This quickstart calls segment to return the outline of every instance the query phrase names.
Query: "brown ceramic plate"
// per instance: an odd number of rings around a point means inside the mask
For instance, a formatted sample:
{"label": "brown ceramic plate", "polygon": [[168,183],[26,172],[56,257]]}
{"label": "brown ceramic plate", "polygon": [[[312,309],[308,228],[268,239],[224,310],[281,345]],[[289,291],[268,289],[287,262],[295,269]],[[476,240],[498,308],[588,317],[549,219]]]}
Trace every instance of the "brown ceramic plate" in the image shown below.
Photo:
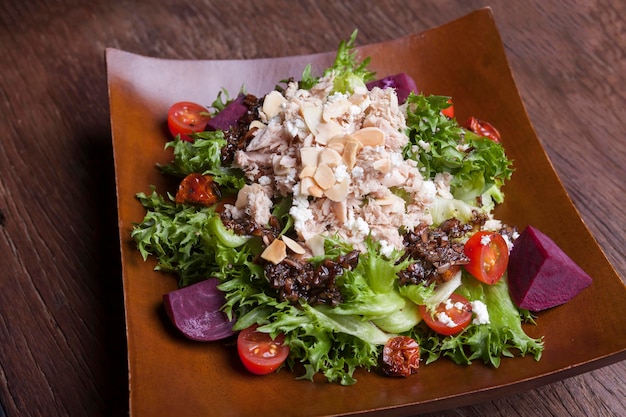
{"label": "brown ceramic plate", "polygon": [[172,330],[161,308],[162,295],[176,287],[175,277],[153,271],[153,262],[144,262],[129,237],[133,222],[141,221],[145,212],[133,196],[140,191],[149,192],[152,183],[162,192],[168,187],[154,164],[169,162],[170,154],[164,150],[164,122],[169,105],[184,100],[210,104],[222,87],[236,93],[244,83],[250,93],[261,95],[271,90],[276,82],[289,76],[298,77],[307,63],[320,70],[330,64],[335,52],[306,56],[240,61],[183,61],[149,58],[111,49],[106,51],[112,128],[117,181],[118,208],[128,343],[130,409],[132,416],[191,416],[326,415],[372,413],[406,415],[460,406],[518,392],[626,359],[626,288],[586,228],[558,178],[532,128],[516,88],[490,9],[483,9],[441,27],[392,41],[360,47],[361,55],[372,57],[372,68],[381,76],[407,71],[426,93],[453,95],[459,121],[471,115],[490,121],[502,131],[503,143],[516,168],[512,181],[505,187],[506,203],[498,209],[497,216],[521,229],[530,223],[552,237],[594,280],[592,285],[567,304],[538,314],[537,326],[526,328],[532,337],[545,336],[545,351],[539,363],[530,357],[505,359],[497,370],[476,362],[470,366],[458,366],[445,359],[421,368],[418,374],[406,379],[391,379],[375,373],[357,372],[358,384],[348,387],[325,383],[295,380],[296,375],[287,371],[264,377],[253,377],[240,367],[233,347],[221,342],[205,344],[188,341]]}

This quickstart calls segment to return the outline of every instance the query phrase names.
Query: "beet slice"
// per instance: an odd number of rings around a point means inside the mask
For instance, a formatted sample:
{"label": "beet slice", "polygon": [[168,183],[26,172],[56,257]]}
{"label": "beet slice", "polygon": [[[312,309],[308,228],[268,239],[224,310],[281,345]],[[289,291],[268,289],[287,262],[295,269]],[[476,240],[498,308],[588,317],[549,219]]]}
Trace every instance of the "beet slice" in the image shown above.
{"label": "beet slice", "polygon": [[226,131],[231,127],[236,125],[239,120],[247,113],[248,107],[244,104],[245,94],[239,94],[236,98],[229,103],[217,114],[210,119],[207,125],[207,130],[219,130]]}
{"label": "beet slice", "polygon": [[399,104],[403,104],[408,96],[410,92],[418,93],[417,87],[415,82],[407,73],[400,73],[394,75],[388,76],[378,80],[372,81],[366,84],[367,88],[370,90],[375,87],[383,88],[395,88],[398,98]]}
{"label": "beet slice", "polygon": [[168,316],[173,323],[187,338],[197,341],[212,341],[226,338],[234,334],[232,328],[233,322],[229,321],[225,313],[219,309],[225,304],[225,296],[217,287],[219,280],[212,278],[168,293],[163,296],[164,305]]}
{"label": "beet slice", "polygon": [[557,244],[543,233],[532,226],[528,226],[515,241],[514,246],[510,253],[508,269],[509,290],[513,300],[518,307],[532,311],[540,311],[563,304],[569,301],[592,283],[592,278],[559,248]]}

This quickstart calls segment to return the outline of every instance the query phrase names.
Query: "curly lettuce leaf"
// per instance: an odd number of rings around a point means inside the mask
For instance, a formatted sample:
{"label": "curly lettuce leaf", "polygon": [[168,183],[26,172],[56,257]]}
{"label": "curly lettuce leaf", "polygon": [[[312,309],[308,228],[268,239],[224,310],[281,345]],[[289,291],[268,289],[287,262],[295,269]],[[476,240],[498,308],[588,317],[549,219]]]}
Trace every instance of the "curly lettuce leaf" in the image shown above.
{"label": "curly lettuce leaf", "polygon": [[463,285],[456,291],[471,301],[481,300],[487,307],[490,320],[490,324],[471,324],[460,334],[443,338],[432,334],[422,338],[420,342],[427,364],[437,360],[441,355],[449,358],[458,364],[469,364],[478,359],[497,368],[500,364],[502,357],[508,357],[532,355],[536,360],[540,360],[543,350],[543,339],[535,339],[527,335],[523,329],[522,324],[529,316],[528,311],[520,310],[513,304],[508,292],[508,285],[505,277],[493,285],[483,284],[472,278],[464,277]]}
{"label": "curly lettuce leaf", "polygon": [[172,141],[166,142],[165,149],[173,148],[173,160],[167,165],[160,166],[162,173],[182,178],[191,173],[199,173],[211,175],[216,183],[226,192],[236,192],[245,185],[245,178],[241,170],[223,166],[221,160],[221,150],[226,144],[223,131],[205,131],[193,134],[194,142],[182,140],[179,135]]}
{"label": "curly lettuce leaf", "polygon": [[355,42],[358,31],[355,30],[348,41],[342,41],[339,45],[338,50],[333,65],[328,68],[323,72],[325,76],[333,74],[334,78],[333,85],[333,92],[346,93],[353,93],[356,88],[366,88],[366,83],[374,79],[375,73],[367,69],[370,62],[370,57],[368,57],[359,62],[357,51],[355,49]]}
{"label": "curly lettuce leaf", "polygon": [[152,194],[138,193],[137,197],[147,211],[143,221],[135,225],[131,233],[144,260],[153,255],[157,259],[156,270],[178,274],[180,287],[186,286],[211,276],[225,278],[237,270],[232,265],[246,265],[249,271],[252,265],[246,261],[261,250],[260,244],[249,237],[236,235],[223,225],[219,216],[212,207],[196,207],[178,204],[160,195],[153,189]]}
{"label": "curly lettuce leaf", "polygon": [[504,200],[501,188],[512,175],[511,161],[507,157],[503,147],[498,143],[470,132],[460,126],[455,119],[450,119],[442,114],[441,110],[449,105],[447,96],[426,96],[422,94],[410,94],[407,100],[407,121],[409,142],[404,151],[405,157],[416,160],[424,177],[433,179],[437,173],[447,172],[453,175],[451,183],[451,192],[456,199],[475,205],[477,197],[484,195],[488,199],[485,203],[500,203]]}

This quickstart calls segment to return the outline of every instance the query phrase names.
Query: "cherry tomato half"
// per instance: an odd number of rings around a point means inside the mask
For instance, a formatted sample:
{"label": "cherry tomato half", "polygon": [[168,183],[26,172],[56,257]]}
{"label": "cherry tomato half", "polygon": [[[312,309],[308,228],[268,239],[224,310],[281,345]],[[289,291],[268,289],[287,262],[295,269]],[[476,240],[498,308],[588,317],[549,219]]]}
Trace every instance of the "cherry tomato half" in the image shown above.
{"label": "cherry tomato half", "polygon": [[445,336],[457,334],[467,327],[470,323],[472,319],[472,310],[470,302],[466,298],[459,294],[453,293],[447,301],[440,304],[436,307],[434,311],[428,311],[427,307],[422,305],[419,306],[420,313],[426,325],[434,331]]}
{"label": "cherry tomato half", "polygon": [[498,144],[500,141],[500,133],[494,126],[487,122],[481,120],[474,117],[469,117],[466,121],[463,127],[483,137],[490,139]]}
{"label": "cherry tomato half", "polygon": [[167,119],[169,131],[174,137],[180,133],[182,139],[188,141],[192,141],[189,135],[193,133],[203,131],[210,119],[209,111],[204,107],[198,104],[190,102],[177,102],[169,110]]}
{"label": "cherry tomato half", "polygon": [[508,247],[503,237],[498,232],[480,231],[474,234],[466,243],[464,247],[464,251],[470,262],[464,266],[469,273],[482,282],[491,285],[499,281],[503,275],[508,265],[509,253]]}
{"label": "cherry tomato half", "polygon": [[454,118],[454,104],[453,106],[451,98],[448,102],[449,104],[450,102],[450,106],[446,108],[441,110],[441,113],[445,116],[451,119]]}
{"label": "cherry tomato half", "polygon": [[241,360],[244,365],[251,373],[259,375],[266,375],[278,369],[285,361],[290,351],[289,347],[284,345],[284,335],[279,335],[274,339],[267,333],[257,331],[258,325],[254,325],[241,331],[238,336],[237,343],[238,353]]}

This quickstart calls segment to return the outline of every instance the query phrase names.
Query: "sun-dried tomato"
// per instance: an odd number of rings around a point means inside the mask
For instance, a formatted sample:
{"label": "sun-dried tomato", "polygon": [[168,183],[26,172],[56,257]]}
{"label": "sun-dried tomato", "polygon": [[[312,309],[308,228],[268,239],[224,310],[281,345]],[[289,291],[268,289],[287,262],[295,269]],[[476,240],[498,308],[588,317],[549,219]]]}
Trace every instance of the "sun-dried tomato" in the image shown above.
{"label": "sun-dried tomato", "polygon": [[381,368],[384,373],[389,376],[407,377],[414,373],[416,373],[419,367],[420,355],[420,351],[418,343],[413,339],[407,336],[398,336],[388,340],[384,347],[381,362]]}
{"label": "sun-dried tomato", "polygon": [[202,175],[198,173],[193,173],[186,176],[180,183],[175,199],[176,203],[183,204],[183,203],[207,206],[211,206],[217,202],[221,195],[218,185],[214,182],[212,177],[208,175]]}
{"label": "sun-dried tomato", "polygon": [[479,135],[487,138],[492,140],[497,143],[501,142],[500,141],[500,133],[494,126],[487,122],[481,120],[474,117],[469,117],[463,126],[467,129]]}

